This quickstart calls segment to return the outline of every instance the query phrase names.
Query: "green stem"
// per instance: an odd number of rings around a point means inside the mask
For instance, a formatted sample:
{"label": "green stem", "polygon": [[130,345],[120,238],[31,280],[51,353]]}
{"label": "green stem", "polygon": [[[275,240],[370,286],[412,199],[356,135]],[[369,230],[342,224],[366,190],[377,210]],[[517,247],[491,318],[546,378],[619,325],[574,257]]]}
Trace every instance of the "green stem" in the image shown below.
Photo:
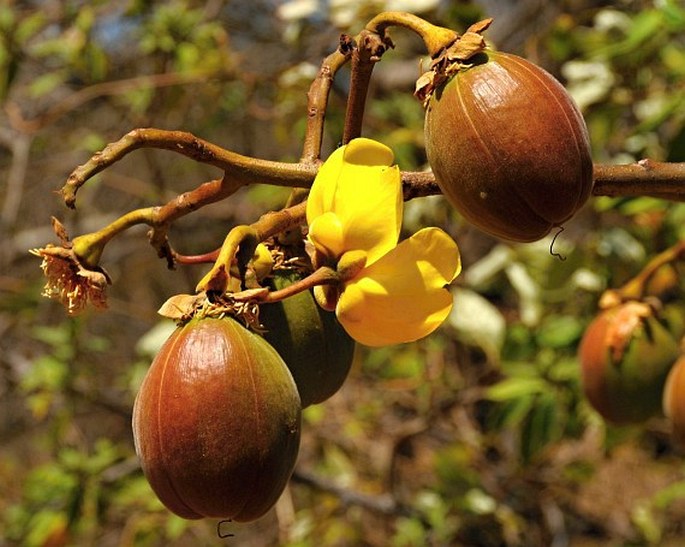
{"label": "green stem", "polygon": [[76,237],[72,243],[72,250],[83,266],[92,269],[98,266],[103,251],[106,244],[113,238],[120,233],[133,226],[139,224],[151,224],[154,216],[155,208],[151,207],[132,211],[124,215],[105,227],[96,232],[86,234]]}
{"label": "green stem", "polygon": [[230,271],[233,260],[237,259],[241,277],[244,273],[246,265],[252,257],[259,240],[257,232],[250,226],[241,225],[233,228],[226,237],[215,263],[211,269],[197,285],[196,292],[215,292],[223,295],[227,290],[230,278]]}
{"label": "green stem", "polygon": [[396,26],[408,29],[419,35],[422,39],[429,54],[433,57],[437,56],[441,51],[452,44],[459,37],[458,33],[450,29],[434,25],[419,17],[410,13],[404,12],[389,11],[381,13],[372,19],[366,26],[366,30],[376,33],[383,37],[387,28],[391,26]]}
{"label": "green stem", "polygon": [[304,223],[306,218],[306,200],[294,206],[277,211],[270,211],[261,216],[251,227],[255,232],[259,241],[263,241],[268,238],[293,228]]}
{"label": "green stem", "polygon": [[621,287],[617,289],[612,289],[605,291],[600,300],[600,307],[604,308],[613,306],[621,302],[629,300],[640,300],[644,295],[648,283],[651,278],[661,267],[685,258],[685,239],[672,246],[651,259],[643,269],[634,277]]}

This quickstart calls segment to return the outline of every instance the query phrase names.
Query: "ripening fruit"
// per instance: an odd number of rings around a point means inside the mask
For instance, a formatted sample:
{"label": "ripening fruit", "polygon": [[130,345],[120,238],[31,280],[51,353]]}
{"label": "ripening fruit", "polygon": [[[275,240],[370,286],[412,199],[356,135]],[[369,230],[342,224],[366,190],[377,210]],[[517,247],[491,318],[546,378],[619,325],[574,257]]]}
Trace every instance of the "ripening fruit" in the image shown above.
{"label": "ripening fruit", "polygon": [[473,65],[463,67],[448,81],[433,92],[427,105],[425,121],[426,153],[437,183],[451,204],[469,221],[484,231],[505,239],[526,242],[538,240],[571,218],[590,196],[593,183],[593,170],[588,133],[582,116],[563,86],[543,69],[517,56],[486,49],[468,61]]}
{"label": "ripening fruit", "polygon": [[183,518],[194,519],[205,517],[250,521],[262,516],[279,498],[292,472],[299,448],[301,416],[300,399],[291,375],[277,352],[259,336],[249,331],[232,319],[196,318],[174,331],[154,360],[140,388],[133,408],[133,430],[136,449],[144,472],[152,488],[167,508]]}
{"label": "ripening fruit", "polygon": [[[330,397],[340,389],[346,379],[352,363],[355,346],[354,340],[349,336],[339,323],[334,313],[323,310],[316,302],[310,291],[305,291],[276,303],[262,305],[260,309],[260,321],[266,330],[264,337],[279,353],[292,373],[300,395],[303,408],[313,404],[322,402]],[[284,271],[276,272],[270,282],[275,290],[285,288],[299,279],[297,274]]]}
{"label": "ripening fruit", "polygon": [[663,394],[663,411],[672,424],[672,433],[675,439],[680,443],[685,445],[685,355],[681,355],[671,369],[668,375]]}
{"label": "ripening fruit", "polygon": [[660,412],[662,405],[662,394],[667,375],[678,354],[678,342],[647,304],[635,301],[629,301],[603,311],[590,323],[582,339],[579,350],[583,391],[591,404],[606,420],[618,424],[639,423]]}

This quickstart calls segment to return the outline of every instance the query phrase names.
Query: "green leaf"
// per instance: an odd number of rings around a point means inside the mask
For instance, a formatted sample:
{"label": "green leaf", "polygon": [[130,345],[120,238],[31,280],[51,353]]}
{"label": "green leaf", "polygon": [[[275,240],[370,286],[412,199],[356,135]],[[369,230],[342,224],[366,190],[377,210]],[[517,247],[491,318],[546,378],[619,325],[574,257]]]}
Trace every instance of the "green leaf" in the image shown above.
{"label": "green leaf", "polygon": [[562,433],[558,427],[557,414],[557,404],[551,396],[541,396],[529,414],[528,418],[524,424],[521,439],[521,449],[524,460],[528,461],[541,451],[546,445],[560,437]]}
{"label": "green leaf", "polygon": [[520,397],[543,392],[548,388],[548,384],[542,379],[538,377],[512,377],[504,380],[488,388],[485,394],[486,398],[492,401],[496,401],[501,402]]}
{"label": "green leaf", "polygon": [[552,348],[562,348],[569,347],[579,340],[584,330],[584,325],[577,317],[573,317],[569,315],[553,315],[545,318],[538,330],[536,336],[536,340],[540,346]]}
{"label": "green leaf", "polygon": [[518,429],[523,422],[533,406],[535,402],[535,395],[525,395],[507,401],[500,405],[496,412],[496,421],[495,425],[497,429],[517,428]]}
{"label": "green leaf", "polygon": [[47,22],[47,19],[44,12],[39,10],[21,19],[15,31],[15,39],[19,44],[23,44],[40,32]]}
{"label": "green leaf", "polygon": [[66,81],[66,72],[64,71],[58,70],[36,77],[31,83],[29,87],[29,91],[32,98],[39,98],[50,93]]}

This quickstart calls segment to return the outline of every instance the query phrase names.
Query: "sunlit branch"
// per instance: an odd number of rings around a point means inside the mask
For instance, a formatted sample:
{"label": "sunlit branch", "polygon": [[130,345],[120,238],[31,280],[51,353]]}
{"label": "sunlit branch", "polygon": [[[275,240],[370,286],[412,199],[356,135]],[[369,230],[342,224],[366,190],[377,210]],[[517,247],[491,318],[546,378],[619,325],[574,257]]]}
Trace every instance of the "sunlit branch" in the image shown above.
{"label": "sunlit branch", "polygon": [[75,207],[76,192],[87,180],[115,163],[133,151],[142,148],[152,148],[173,151],[200,163],[212,165],[221,169],[244,184],[263,182],[268,184],[289,187],[310,186],[317,169],[315,165],[302,163],[288,163],[272,161],[249,157],[230,151],[183,131],[171,131],[152,128],[141,128],[133,130],[117,141],[108,145],[70,175],[61,190],[62,197],[69,207]]}
{"label": "sunlit branch", "polygon": [[354,50],[352,54],[350,90],[348,96],[342,143],[346,144],[353,139],[361,136],[361,132],[367,94],[374,66],[380,60],[383,53],[394,44],[387,38],[383,38],[378,34],[363,30],[354,41],[352,46]]}
{"label": "sunlit branch", "polygon": [[594,196],[610,196],[617,197],[650,196],[677,201],[685,201],[685,163],[676,163],[658,162],[648,159],[644,159],[631,164],[612,165],[608,164],[594,164],[594,177],[595,181],[593,192]]}
{"label": "sunlit branch", "polygon": [[[594,179],[593,196],[627,197],[649,196],[676,201],[685,201],[685,163],[676,163],[658,162],[646,159],[630,164],[594,164]],[[402,177],[404,196],[405,201],[416,198],[440,194],[440,189],[431,171],[423,172],[403,172]]]}
{"label": "sunlit branch", "polygon": [[325,116],[327,108],[330,91],[336,72],[349,61],[351,50],[344,47],[342,39],[341,46],[334,52],[325,58],[316,77],[310,86],[307,97],[308,97],[306,129],[301,159],[302,163],[309,164],[316,163],[320,158]]}
{"label": "sunlit branch", "polygon": [[372,19],[366,26],[366,30],[376,33],[384,38],[386,29],[393,26],[405,28],[414,32],[422,38],[429,54],[433,57],[440,53],[442,50],[452,44],[459,37],[458,33],[452,30],[434,25],[415,15],[405,12],[400,12],[390,11],[381,13]]}

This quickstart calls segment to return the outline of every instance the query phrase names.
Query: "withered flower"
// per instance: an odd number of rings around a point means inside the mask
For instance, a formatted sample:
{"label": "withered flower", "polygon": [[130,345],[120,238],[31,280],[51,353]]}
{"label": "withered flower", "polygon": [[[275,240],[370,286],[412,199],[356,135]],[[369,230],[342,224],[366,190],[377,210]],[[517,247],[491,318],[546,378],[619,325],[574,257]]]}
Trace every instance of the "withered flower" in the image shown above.
{"label": "withered flower", "polygon": [[67,310],[69,315],[77,315],[85,309],[89,303],[98,308],[107,308],[106,297],[106,286],[112,282],[103,268],[87,268],[83,265],[74,252],[63,228],[60,223],[53,218],[53,227],[62,242],[60,246],[49,244],[42,248],[29,250],[31,254],[42,258],[41,268],[47,280],[43,290],[42,295],[49,298],[60,300]]}

